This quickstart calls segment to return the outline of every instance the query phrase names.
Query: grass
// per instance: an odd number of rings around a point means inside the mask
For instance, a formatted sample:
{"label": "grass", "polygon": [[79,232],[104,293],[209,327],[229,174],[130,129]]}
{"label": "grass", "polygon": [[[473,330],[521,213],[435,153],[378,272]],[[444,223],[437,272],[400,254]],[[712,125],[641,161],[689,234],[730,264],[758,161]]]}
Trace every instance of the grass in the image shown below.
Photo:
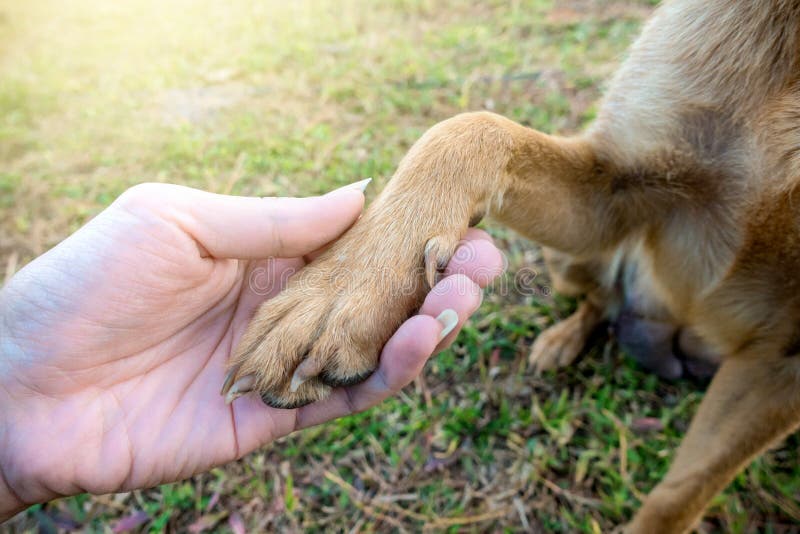
{"label": "grass", "polygon": [[[547,132],[573,133],[592,119],[600,92],[655,3],[651,1],[533,0],[467,2],[452,0],[308,1],[202,0],[107,2],[76,0],[67,6],[54,0],[0,1],[0,264],[8,276],[82,225],[128,187],[142,181],[168,181],[220,192],[248,195],[310,195],[372,175],[381,186],[408,147],[429,125],[463,110],[490,109]],[[140,531],[328,530],[360,532],[387,531],[603,532],[631,517],[642,497],[662,476],[702,396],[702,388],[687,382],[665,383],[631,365],[607,336],[599,335],[578,365],[537,378],[526,368],[527,347],[539,331],[570,312],[574,303],[549,295],[543,273],[541,291],[531,296],[489,292],[479,313],[452,348],[428,364],[425,374],[399,396],[367,412],[291,436],[224,467],[180,483],[118,495],[65,499],[34,508],[4,527],[13,530],[103,532],[127,524]],[[800,486],[797,437],[759,458],[713,504],[701,529],[707,532],[784,532],[798,529]],[[502,228],[488,226],[509,257],[509,281],[523,268],[542,269],[536,247]]]}

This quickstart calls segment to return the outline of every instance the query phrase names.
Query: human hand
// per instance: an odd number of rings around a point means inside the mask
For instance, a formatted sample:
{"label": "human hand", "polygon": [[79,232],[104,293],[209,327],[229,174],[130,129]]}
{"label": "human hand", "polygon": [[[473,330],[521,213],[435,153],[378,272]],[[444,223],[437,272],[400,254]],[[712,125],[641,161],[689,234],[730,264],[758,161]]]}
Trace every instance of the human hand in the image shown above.
{"label": "human hand", "polygon": [[459,284],[446,277],[429,295],[419,314],[402,325],[383,349],[379,368],[365,383],[335,391],[327,400],[291,411],[268,408],[254,395],[227,406],[218,393],[225,374],[225,364],[256,307],[279,291],[288,273],[301,268],[316,250],[342,234],[358,217],[365,199],[359,189],[341,189],[324,196],[304,199],[229,197],[166,184],[149,184],[133,188],[76,233],[20,271],[0,293],[0,522],[30,504],[80,492],[103,493],[122,491],[178,480],[227,462],[292,431],[371,407],[409,383],[421,370],[428,357],[454,339],[458,327],[440,342],[443,325],[434,318],[447,307],[456,311],[461,321],[478,308],[481,293],[474,274],[501,273],[501,257],[485,233],[471,229],[465,241],[472,254],[452,261],[449,273],[458,272]]}

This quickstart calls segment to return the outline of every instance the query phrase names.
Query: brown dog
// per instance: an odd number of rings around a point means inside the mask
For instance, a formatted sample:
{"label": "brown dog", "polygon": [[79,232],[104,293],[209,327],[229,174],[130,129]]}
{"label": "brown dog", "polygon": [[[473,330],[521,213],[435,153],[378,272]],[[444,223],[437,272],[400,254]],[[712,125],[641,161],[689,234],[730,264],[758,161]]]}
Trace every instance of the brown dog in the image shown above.
{"label": "brown dog", "polygon": [[666,478],[652,491],[629,527],[631,533],[684,532],[699,519],[707,503],[756,455],[800,424],[800,208],[795,207],[794,191],[800,180],[800,0],[675,0],[660,6],[614,79],[597,120],[585,134],[570,139],[548,136],[491,113],[463,114],[434,126],[412,147],[386,189],[348,233],[291,281],[286,290],[259,310],[231,362],[231,376],[225,388],[236,394],[256,389],[269,405],[291,407],[323,398],[333,386],[361,380],[375,368],[380,348],[404,319],[417,308],[470,222],[487,214],[552,249],[547,255],[559,290],[590,295],[573,316],[538,338],[531,359],[540,369],[570,363],[593,326],[608,314],[616,316],[621,338],[639,358],[665,376],[677,376],[689,370],[689,360],[720,356],[721,365]]}

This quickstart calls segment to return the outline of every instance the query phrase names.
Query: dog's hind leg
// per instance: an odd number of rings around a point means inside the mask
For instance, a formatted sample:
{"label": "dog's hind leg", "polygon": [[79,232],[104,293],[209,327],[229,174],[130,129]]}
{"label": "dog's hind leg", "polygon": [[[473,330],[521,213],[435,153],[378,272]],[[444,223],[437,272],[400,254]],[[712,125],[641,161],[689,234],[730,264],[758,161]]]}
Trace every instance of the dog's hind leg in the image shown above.
{"label": "dog's hind leg", "polygon": [[529,357],[529,364],[536,373],[568,366],[574,361],[583,349],[591,333],[602,323],[605,316],[604,306],[593,299],[591,295],[587,299],[582,301],[572,315],[548,328],[537,337],[532,347]]}
{"label": "dog's hind leg", "polygon": [[542,247],[542,252],[551,285],[556,292],[562,295],[573,297],[586,297],[570,316],[549,327],[538,335],[531,349],[528,360],[531,367],[537,373],[570,365],[582,351],[590,335],[604,321],[607,305],[607,297],[602,287],[602,277],[606,267],[605,262],[599,259],[583,260],[547,247]]}
{"label": "dog's hind leg", "polygon": [[648,496],[626,531],[637,534],[683,533],[694,525],[713,496],[723,489],[743,467],[772,443],[788,434],[800,424],[800,357],[779,355],[768,357],[754,348],[725,360],[713,380],[665,478]]}

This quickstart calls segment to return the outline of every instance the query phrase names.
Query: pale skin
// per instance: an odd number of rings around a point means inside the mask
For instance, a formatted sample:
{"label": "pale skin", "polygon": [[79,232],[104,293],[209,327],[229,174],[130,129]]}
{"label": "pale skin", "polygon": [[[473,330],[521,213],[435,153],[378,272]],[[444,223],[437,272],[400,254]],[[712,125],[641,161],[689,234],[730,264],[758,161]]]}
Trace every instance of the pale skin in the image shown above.
{"label": "pale skin", "polygon": [[[130,490],[179,480],[230,461],[293,431],[366,409],[401,389],[418,375],[428,358],[453,340],[463,322],[478,307],[487,272],[502,272],[501,256],[485,232],[470,229],[464,241],[471,251],[466,260],[452,260],[445,279],[429,294],[418,314],[407,320],[385,345],[377,371],[362,384],[335,390],[328,399],[292,411],[266,407],[256,395],[247,395],[228,405],[219,393],[225,374],[225,364],[256,308],[280,291],[280,282],[349,228],[361,212],[365,198],[359,188],[342,189],[320,197],[301,199],[265,199],[215,195],[177,186],[149,184],[132,189],[75,234],[16,274],[0,292],[0,522],[34,503],[83,492],[98,494]],[[447,308],[456,312],[459,324],[449,326],[435,319]]]}

